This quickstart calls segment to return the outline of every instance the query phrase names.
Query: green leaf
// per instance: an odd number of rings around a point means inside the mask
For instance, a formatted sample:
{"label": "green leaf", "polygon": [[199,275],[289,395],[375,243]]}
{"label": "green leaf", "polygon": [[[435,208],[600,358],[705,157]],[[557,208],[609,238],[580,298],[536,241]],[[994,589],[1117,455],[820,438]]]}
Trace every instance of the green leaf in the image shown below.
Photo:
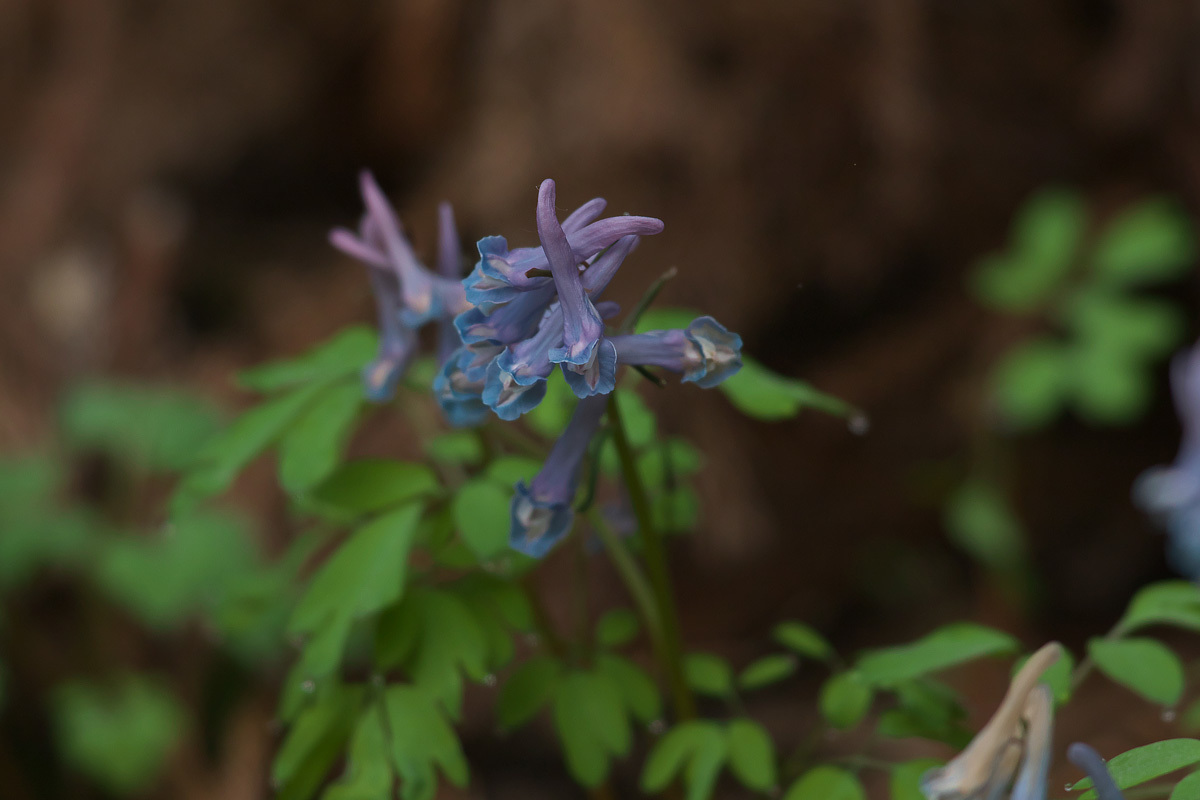
{"label": "green leaf", "polygon": [[557,438],[565,428],[578,401],[559,370],[553,370],[546,382],[546,394],[541,403],[523,417],[523,421],[532,429],[548,439]]}
{"label": "green leaf", "polygon": [[271,767],[271,783],[279,788],[276,797],[282,800],[306,800],[314,795],[335,762],[342,756],[345,745],[353,729],[363,696],[362,687],[348,687],[333,684],[318,692],[314,701],[300,712],[289,729]]}
{"label": "green leaf", "polygon": [[[1061,705],[1070,699],[1072,692],[1071,681],[1075,663],[1073,655],[1065,648],[1061,648],[1060,656],[1042,675],[1040,682],[1048,684],[1054,694],[1056,702]],[[1024,656],[1014,663],[1011,674],[1015,675],[1030,657]]]}
{"label": "green leaf", "polygon": [[605,648],[616,648],[627,644],[635,638],[639,630],[640,626],[637,616],[628,609],[614,609],[603,615],[597,623],[595,636],[598,646]]}
{"label": "green leaf", "polygon": [[942,762],[932,759],[917,759],[896,765],[892,771],[889,783],[891,800],[926,800],[924,793],[920,790],[920,781],[923,775],[931,769],[940,766]]}
{"label": "green leaf", "polygon": [[700,513],[700,498],[693,487],[685,485],[668,492],[659,494],[652,498],[652,509],[656,526],[664,533],[685,533],[695,529]]}
{"label": "green leaf", "polygon": [[1086,207],[1077,193],[1059,189],[1050,189],[1038,193],[1023,205],[1014,221],[1009,252],[1002,256],[995,255],[985,258],[971,275],[973,291],[984,304],[997,309],[1022,312],[1032,310],[1052,295],[1061,284],[1072,266],[1079,250],[1087,222]]}
{"label": "green leaf", "polygon": [[718,726],[714,735],[706,735],[700,741],[697,748],[685,770],[684,775],[687,787],[686,800],[706,800],[712,796],[719,774],[727,755],[727,743]]}
{"label": "green leaf", "polygon": [[592,788],[600,784],[608,774],[610,756],[626,754],[632,744],[632,736],[620,693],[612,681],[604,673],[578,671],[566,675],[556,687],[553,705],[554,723],[564,750],[569,772],[583,787]]}
{"label": "green leaf", "polygon": [[346,771],[338,782],[329,787],[322,795],[322,800],[390,800],[393,780],[390,750],[382,708],[375,704],[360,717],[351,740]]}
{"label": "green leaf", "polygon": [[816,389],[806,382],[776,374],[748,356],[743,356],[743,366],[738,372],[718,386],[736,407],[747,415],[758,419],[771,421],[789,418],[808,408],[838,416],[847,417],[855,413],[854,408],[844,401]]}
{"label": "green leaf", "polygon": [[675,777],[684,769],[704,740],[714,735],[723,736],[720,728],[714,723],[706,721],[686,721],[678,724],[669,730],[654,746],[645,763],[640,780],[640,787],[645,794],[658,794],[667,788]]}
{"label": "green leaf", "polygon": [[468,783],[468,765],[454,730],[434,697],[418,687],[393,685],[388,688],[384,696],[384,704],[388,726],[391,734],[393,766],[400,777],[401,797],[407,800],[432,800],[437,790],[436,767],[454,786],[463,787]]}
{"label": "green leaf", "polygon": [[685,679],[690,688],[697,693],[723,698],[733,695],[733,672],[725,660],[715,655],[706,653],[689,653],[684,656],[684,671]]}
{"label": "green leaf", "polygon": [[486,634],[468,605],[453,593],[440,590],[423,590],[412,594],[408,601],[417,605],[421,621],[421,633],[411,660],[410,671],[414,681],[432,697],[442,702],[448,713],[456,719],[459,714],[462,697],[462,679],[460,670],[473,680],[482,681],[488,673],[489,644]]}
{"label": "green leaf", "polygon": [[944,521],[952,539],[977,561],[992,569],[1014,570],[1024,563],[1026,556],[1026,534],[1020,521],[1013,512],[1003,494],[993,484],[979,480],[968,480],[953,493],[945,509]]}
{"label": "green leaf", "polygon": [[355,383],[330,387],[286,430],[280,440],[279,463],[280,481],[284,489],[292,494],[301,494],[320,483],[332,474],[337,466],[363,400],[362,388]]}
{"label": "green leaf", "polygon": [[1023,430],[1042,428],[1051,422],[1061,410],[1070,389],[1070,354],[1060,343],[1040,337],[1018,345],[1003,356],[994,369],[991,380],[993,396],[999,412],[1008,424]]}
{"label": "green leaf", "polygon": [[147,679],[130,676],[114,687],[103,688],[80,682],[71,682],[58,687],[53,694],[54,727],[59,749],[66,762],[116,795],[141,794],[160,772],[167,757],[178,742],[186,720],[184,711],[172,695]]}
{"label": "green leaf", "polygon": [[333,511],[345,518],[351,519],[398,505],[405,502],[435,493],[440,489],[437,477],[427,465],[415,463],[377,459],[364,459],[345,463],[313,490],[307,499],[323,509]]}
{"label": "green leaf", "polygon": [[655,440],[657,424],[654,414],[645,403],[637,392],[625,389],[618,389],[617,396],[621,411],[622,422],[625,427],[630,443],[635,450],[641,450],[652,444]]}
{"label": "green leaf", "polygon": [[472,430],[459,430],[442,434],[425,443],[425,451],[435,462],[473,466],[479,465],[484,459],[483,447],[478,434]]}
{"label": "green leaf", "polygon": [[783,800],[867,800],[860,781],[851,773],[843,769],[831,766],[818,766],[808,771],[792,784],[783,797]]}
{"label": "green leaf", "polygon": [[422,508],[419,503],[412,503],[382,515],[354,532],[326,562],[316,574],[293,614],[289,627],[293,633],[315,632],[327,619],[340,616],[359,618],[378,611],[399,600],[403,593],[407,571],[407,558],[417,531]]}
{"label": "green leaf", "polygon": [[511,490],[502,489],[495,483],[485,478],[476,478],[466,482],[455,494],[452,505],[454,521],[463,541],[481,561],[487,561],[507,552],[509,546]]}
{"label": "green leaf", "polygon": [[1168,648],[1157,640],[1146,638],[1133,638],[1113,640],[1094,638],[1089,641],[1088,650],[1098,669],[1111,679],[1149,700],[1167,706],[1173,706],[1178,703],[1184,688],[1183,668],[1178,657]]}
{"label": "green leaf", "polygon": [[1184,777],[1173,789],[1168,800],[1200,800],[1200,772],[1195,772]]}
{"label": "green leaf", "polygon": [[842,730],[850,729],[858,725],[869,710],[873,699],[873,689],[856,671],[852,670],[832,676],[826,681],[821,691],[819,702],[819,708],[822,715],[833,727]]}
{"label": "green leaf", "polygon": [[1076,338],[1093,348],[1133,360],[1155,359],[1168,353],[1178,345],[1186,332],[1187,322],[1181,310],[1162,300],[1130,298],[1105,289],[1086,288],[1073,294],[1062,310],[1062,317],[1065,323],[1073,329]]}
{"label": "green leaf", "polygon": [[798,664],[796,657],[789,654],[773,654],[757,659],[745,668],[738,677],[738,686],[745,690],[754,690],[784,680],[796,671]]}
{"label": "green leaf", "polygon": [[796,621],[786,621],[777,625],[772,634],[774,639],[783,646],[801,655],[822,661],[827,661],[834,657],[834,651],[829,642],[810,626]]}
{"label": "green leaf", "polygon": [[172,502],[176,509],[184,509],[194,504],[196,500],[221,493],[228,488],[241,470],[276,441],[291,424],[325,388],[323,384],[310,384],[273,399],[246,412],[202,448],[197,457],[196,465],[183,481]]}
{"label": "green leaf", "polygon": [[1096,425],[1118,425],[1127,424],[1138,418],[1145,410],[1151,398],[1151,386],[1150,377],[1143,366],[1126,354],[1097,347],[1094,343],[1082,343],[1074,352],[1071,367],[1075,406],[1083,420]]}
{"label": "green leaf", "polygon": [[59,411],[61,427],[66,442],[73,447],[96,449],[153,470],[181,470],[193,461],[196,453],[216,432],[220,424],[219,416],[210,404],[197,396],[161,387],[104,381],[76,385],[68,391]]}
{"label": "green leaf", "polygon": [[923,678],[903,682],[896,686],[898,707],[881,713],[877,730],[880,735],[895,738],[917,737],[943,742],[955,749],[963,749],[973,736],[963,723],[967,715],[957,695],[943,684],[928,678]]}
{"label": "green leaf", "polygon": [[625,658],[608,653],[601,653],[596,657],[595,664],[597,670],[603,673],[614,683],[622,697],[627,708],[634,718],[644,723],[649,723],[659,718],[662,713],[662,699],[658,688],[650,677],[641,669]]}
{"label": "green leaf", "polygon": [[181,622],[186,616],[211,606],[235,581],[251,572],[255,559],[252,541],[244,524],[229,515],[207,512],[177,518],[152,538],[123,538],[108,540],[93,567],[95,578],[109,595],[151,627],[164,628]]}
{"label": "green leaf", "polygon": [[1175,580],[1158,582],[1144,587],[1135,594],[1116,628],[1123,634],[1148,626],[1160,624],[1183,628],[1200,633],[1200,587],[1188,581]]}
{"label": "green leaf", "polygon": [[563,672],[563,664],[553,657],[542,655],[530,658],[515,669],[500,690],[495,708],[498,725],[502,731],[510,731],[524,724],[546,705],[554,694]]}
{"label": "green leaf", "polygon": [[489,479],[494,481],[504,488],[510,490],[520,481],[529,482],[541,469],[543,462],[535,459],[525,457],[508,455],[497,458],[488,464],[485,473]]}
{"label": "green leaf", "polygon": [[1173,280],[1184,276],[1195,260],[1196,247],[1190,219],[1186,212],[1176,204],[1166,199],[1156,199],[1143,202],[1123,213],[1108,225],[1096,244],[1092,264],[1099,279],[1119,285],[1139,285]]}
{"label": "green leaf", "polygon": [[725,731],[729,766],[737,779],[749,789],[767,793],[775,787],[777,779],[774,744],[767,731],[758,722],[741,717],[730,722]]}
{"label": "green leaf", "polygon": [[873,685],[888,688],[900,682],[932,673],[985,656],[1014,652],[1019,644],[1012,636],[986,627],[971,623],[956,623],[945,626],[913,643],[869,652],[858,659],[857,667],[864,679]]}
{"label": "green leaf", "polygon": [[[1107,761],[1106,765],[1113,779],[1120,789],[1126,789],[1168,774],[1180,769],[1200,763],[1200,740],[1180,738],[1157,742],[1130,750]],[[1072,791],[1091,788],[1093,780],[1085,778],[1069,787]],[[1093,789],[1081,796],[1079,800],[1094,800],[1096,794]]]}
{"label": "green leaf", "polygon": [[374,358],[377,347],[377,334],[366,326],[356,326],[340,332],[332,338],[307,353],[290,360],[273,362],[246,370],[238,376],[238,382],[242,387],[260,392],[271,392],[311,383],[324,383],[357,374]]}
{"label": "green leaf", "polygon": [[649,447],[638,459],[638,470],[644,481],[651,487],[662,487],[698,471],[702,463],[702,458],[698,451],[687,441],[679,438],[673,438]]}

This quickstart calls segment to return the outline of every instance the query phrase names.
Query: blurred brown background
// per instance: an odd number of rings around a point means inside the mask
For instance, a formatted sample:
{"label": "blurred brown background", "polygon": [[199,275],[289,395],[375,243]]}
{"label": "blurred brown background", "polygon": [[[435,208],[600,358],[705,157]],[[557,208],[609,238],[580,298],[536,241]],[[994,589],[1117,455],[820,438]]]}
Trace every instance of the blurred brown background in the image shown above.
{"label": "blurred brown background", "polygon": [[[1055,183],[1083,189],[1099,215],[1151,193],[1172,194],[1194,210],[1200,201],[1200,6],[1185,0],[856,0],[553,2],[549,0],[2,0],[0,25],[0,450],[27,449],[52,430],[52,398],[74,378],[102,373],[170,381],[240,404],[228,376],[238,367],[299,351],[348,323],[374,318],[363,270],[326,246],[326,229],[357,219],[356,170],[375,169],[423,253],[431,252],[436,201],[453,201],[465,239],[501,232],[514,244],[532,243],[536,183],[556,177],[563,209],[602,194],[613,210],[661,216],[667,227],[627,262],[614,291],[627,304],[669,265],[681,268],[662,302],[704,309],[744,336],[748,353],[862,406],[873,419],[869,436],[849,435],[843,422],[812,414],[776,426],[744,420],[719,395],[674,388],[656,399],[666,429],[692,436],[706,453],[704,530],[675,552],[687,633],[696,646],[744,659],[760,652],[770,623],[787,615],[808,620],[846,648],[900,641],[950,619],[972,618],[1011,629],[1032,645],[1054,635],[1075,646],[1112,623],[1135,586],[1165,574],[1160,539],[1128,503],[1128,485],[1143,467],[1171,458],[1178,431],[1162,381],[1151,420],[1135,428],[1096,430],[1071,419],[1017,443],[1018,502],[1032,532],[1037,588],[1028,614],[1003,601],[971,562],[945,543],[938,506],[960,473],[979,379],[1008,335],[1004,321],[978,308],[962,283],[973,260],[1003,245],[1014,210],[1036,188]],[[280,526],[283,507],[267,476],[242,498]],[[471,749],[482,770],[504,771],[505,751]],[[800,698],[779,694],[762,711],[783,720]],[[1157,734],[1153,715],[1124,731],[1138,741]],[[978,689],[983,704],[996,696],[999,671]],[[1088,729],[1086,706],[1064,729]],[[1173,290],[1191,308],[1194,284]]]}

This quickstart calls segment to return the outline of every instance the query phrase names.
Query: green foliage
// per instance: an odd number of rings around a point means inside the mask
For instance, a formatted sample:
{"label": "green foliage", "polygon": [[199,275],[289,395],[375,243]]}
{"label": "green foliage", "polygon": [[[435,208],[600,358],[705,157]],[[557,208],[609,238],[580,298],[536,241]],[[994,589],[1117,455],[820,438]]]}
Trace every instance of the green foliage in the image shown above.
{"label": "green foliage", "polygon": [[[1041,681],[1050,687],[1058,704],[1066,703],[1072,695],[1072,678],[1075,667],[1075,658],[1068,649],[1062,647],[1059,659],[1043,673]],[[1013,665],[1013,674],[1016,674],[1029,658],[1027,656],[1019,659]]]}
{"label": "green foliage", "polygon": [[[719,772],[728,754],[726,736],[720,725],[710,721],[694,720],[678,724],[665,734],[654,747],[646,761],[642,772],[640,784],[645,793],[660,793],[678,778],[682,778],[686,791],[687,800],[702,800],[711,796]],[[744,755],[744,759],[755,760]],[[746,736],[744,731],[739,736]]]}
{"label": "green foliage", "polygon": [[640,668],[627,659],[608,653],[601,653],[595,660],[596,669],[605,674],[616,686],[624,704],[633,718],[643,723],[649,723],[659,718],[662,713],[662,698],[658,688],[650,677]]}
{"label": "green foliage", "polygon": [[436,462],[472,466],[477,466],[484,461],[484,450],[478,434],[471,430],[460,430],[445,433],[431,439],[425,443],[425,451]]}
{"label": "green foliage", "polygon": [[1188,581],[1177,580],[1157,582],[1144,587],[1135,594],[1116,628],[1119,633],[1129,633],[1151,625],[1169,625],[1200,633],[1200,588]]}
{"label": "green foliage", "polygon": [[920,781],[923,775],[931,769],[941,766],[941,762],[931,759],[917,759],[896,765],[892,771],[889,782],[889,789],[892,800],[925,800],[924,794],[920,788]]}
{"label": "green foliage", "polygon": [[859,658],[856,667],[866,682],[877,687],[890,688],[902,682],[929,674],[985,656],[1014,652],[1018,645],[1013,637],[990,628],[970,623],[956,623],[945,626],[913,643],[869,652]]}
{"label": "green foliage", "polygon": [[437,792],[437,771],[441,772],[451,784],[464,788],[468,782],[468,766],[457,737],[438,700],[419,687],[395,685],[386,689],[383,700],[386,723],[391,736],[392,765],[400,780],[400,795],[403,800],[432,800]]}
{"label": "green foliage", "polygon": [[971,738],[970,733],[964,726],[967,714],[957,694],[948,687],[928,677],[904,682],[895,687],[897,705],[880,715],[877,731],[880,735],[891,738],[903,738],[916,737],[943,742],[955,748],[963,748]]}
{"label": "green foliage", "polygon": [[1168,706],[1173,706],[1180,700],[1184,687],[1183,667],[1177,656],[1168,648],[1156,640],[1145,638],[1108,639],[1094,638],[1088,643],[1088,653],[1101,671],[1111,679],[1150,700]]}
{"label": "green foliage", "polygon": [[324,343],[297,358],[269,363],[242,372],[238,377],[238,383],[244,388],[263,393],[270,393],[311,384],[322,384],[357,375],[374,358],[378,345],[376,333],[365,326],[354,326],[340,332]]}
{"label": "green foliage", "polygon": [[188,616],[203,610],[210,610],[225,597],[236,581],[254,570],[257,559],[245,525],[231,516],[210,512],[199,512],[175,519],[152,537],[124,537],[107,542],[94,566],[96,580],[111,596],[151,627],[162,628],[180,623]]}
{"label": "green foliage", "polygon": [[782,681],[794,673],[799,665],[796,658],[789,654],[773,654],[757,659],[742,670],[737,679],[737,684],[740,689],[747,690],[755,690]]}
{"label": "green foliage", "polygon": [[362,516],[396,506],[411,500],[430,496],[440,489],[436,474],[427,465],[378,459],[365,459],[344,463],[306,497],[307,504],[324,515],[343,522],[351,522]]}
{"label": "green foliage", "polygon": [[346,769],[340,780],[329,787],[322,795],[322,800],[385,800],[391,796],[393,774],[388,734],[382,710],[376,706],[367,710],[359,719],[350,742]]}
{"label": "green foliage", "polygon": [[522,726],[540,711],[555,694],[558,682],[564,671],[562,663],[557,659],[547,655],[531,657],[515,669],[503,686],[497,699],[495,711],[500,730],[507,731]]}
{"label": "green foliage", "polygon": [[767,730],[753,720],[743,718],[732,720],[725,729],[729,769],[741,783],[751,790],[769,793],[777,784],[776,756],[774,744]]}
{"label": "green foliage", "polygon": [[454,521],[464,543],[480,561],[488,561],[508,551],[510,520],[509,509],[512,493],[511,486],[507,490],[488,478],[475,478],[460,487],[453,500],[452,505]]}
{"label": "green foliage", "polygon": [[65,683],[55,690],[53,701],[54,720],[58,746],[66,762],[115,794],[129,794],[144,791],[157,776],[182,732],[185,717],[178,703],[169,693],[145,678],[129,676],[116,685],[105,687],[76,682]]}
{"label": "green foliage", "polygon": [[39,569],[51,567],[78,567],[91,559],[98,545],[99,524],[93,515],[81,509],[63,509],[57,501],[64,479],[62,466],[44,454],[0,458],[0,549],[0,588],[12,587],[27,580]]}
{"label": "green foliage", "polygon": [[312,797],[341,753],[355,725],[355,721],[364,696],[364,689],[331,683],[316,691],[311,702],[299,711],[277,753],[271,767],[271,781],[278,791],[277,797],[289,800],[305,800]]}
{"label": "green foliage", "polygon": [[834,657],[834,650],[827,640],[811,627],[802,623],[793,621],[786,621],[777,625],[772,633],[773,637],[778,643],[800,655],[822,661],[828,661]]}
{"label": "green foliage", "polygon": [[851,670],[833,676],[826,681],[821,690],[819,701],[819,710],[823,717],[835,728],[845,730],[857,726],[869,711],[874,694],[872,688],[857,671]]}
{"label": "green foliage", "polygon": [[980,480],[969,480],[955,491],[945,508],[945,524],[952,540],[982,564],[996,570],[1013,570],[1022,565],[1026,559],[1025,533],[1021,522],[1013,512],[1001,491],[993,484]]}
{"label": "green foliage", "polygon": [[707,653],[688,653],[684,659],[684,673],[686,682],[692,690],[698,693],[721,698],[730,697],[733,693],[733,671],[725,660],[715,655]]}
{"label": "green foliage", "polygon": [[632,745],[632,732],[621,692],[607,672],[578,670],[567,673],[555,686],[552,709],[555,728],[562,744],[569,773],[582,785],[590,788],[599,785],[608,775],[611,758],[626,755]]}
{"label": "green foliage", "polygon": [[355,382],[332,386],[326,391],[290,425],[280,439],[279,454],[280,484],[291,494],[302,494],[315,487],[331,475],[337,467],[359,410],[363,403],[361,388]]}
{"label": "green foliage", "polygon": [[[1116,756],[1108,760],[1106,765],[1119,789],[1127,789],[1187,767],[1200,763],[1200,741],[1193,739],[1171,739],[1139,747]],[[1091,788],[1092,782],[1090,778],[1086,778],[1069,787],[1073,791]],[[1084,792],[1079,800],[1094,800],[1096,796],[1095,790]]]}
{"label": "green foliage", "polygon": [[1152,198],[1113,218],[1092,242],[1086,239],[1086,211],[1080,197],[1057,189],[1034,196],[1016,217],[1009,253],[986,257],[971,275],[972,288],[981,301],[998,310],[1022,314],[1038,314],[1056,333],[1022,341],[1000,359],[992,375],[992,395],[1003,420],[1013,428],[1029,430],[1046,426],[1065,408],[1074,408],[1086,421],[1100,425],[1126,424],[1142,414],[1150,398],[1151,367],[1180,342],[1186,327],[1178,310],[1164,302],[1140,298],[1131,293],[1140,287],[1180,278],[1196,259],[1195,237],[1186,215],[1168,201]]}
{"label": "green foliage", "polygon": [[831,766],[818,766],[808,771],[792,784],[783,796],[783,800],[866,800],[865,792],[858,778],[852,773],[843,769]]}
{"label": "green foliage", "polygon": [[629,643],[638,635],[640,624],[636,615],[628,609],[615,609],[603,615],[597,623],[595,637],[597,645],[603,648],[617,648]]}
{"label": "green foliage", "polygon": [[61,430],[66,444],[72,448],[97,450],[125,460],[129,464],[153,470],[178,470],[187,466],[204,443],[213,436],[221,423],[213,407],[194,395],[173,390],[136,384],[97,382],[79,384],[68,391],[59,408]]}

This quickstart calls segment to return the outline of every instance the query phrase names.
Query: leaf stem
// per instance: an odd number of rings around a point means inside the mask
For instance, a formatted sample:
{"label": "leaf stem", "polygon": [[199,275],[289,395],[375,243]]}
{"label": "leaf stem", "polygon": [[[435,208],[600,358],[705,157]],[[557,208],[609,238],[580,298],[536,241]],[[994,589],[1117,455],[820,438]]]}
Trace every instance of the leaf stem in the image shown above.
{"label": "leaf stem", "polygon": [[642,538],[643,550],[647,573],[662,629],[660,659],[669,687],[676,715],[679,720],[690,720],[696,717],[695,700],[684,678],[680,629],[666,556],[665,543],[654,522],[652,511],[622,419],[616,392],[609,395],[608,412],[612,425],[613,437],[626,487]]}

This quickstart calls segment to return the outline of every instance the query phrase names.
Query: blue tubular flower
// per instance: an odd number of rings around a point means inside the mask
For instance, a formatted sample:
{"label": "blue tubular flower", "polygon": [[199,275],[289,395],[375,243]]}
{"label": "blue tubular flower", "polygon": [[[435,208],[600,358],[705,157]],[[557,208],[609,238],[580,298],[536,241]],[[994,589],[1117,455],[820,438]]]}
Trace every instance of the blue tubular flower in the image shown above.
{"label": "blue tubular flower", "polygon": [[1171,369],[1171,385],[1176,408],[1183,430],[1182,444],[1173,465],[1150,468],[1139,477],[1133,486],[1133,497],[1136,504],[1163,523],[1168,533],[1168,556],[1175,568],[1193,580],[1200,580],[1200,345],[1175,357]]}
{"label": "blue tubular flower", "polygon": [[469,427],[479,424],[486,416],[488,410],[481,400],[483,382],[481,377],[473,377],[471,374],[474,355],[464,347],[458,349],[444,363],[433,384],[433,392],[440,405],[447,420],[455,427]]}
{"label": "blue tubular flower", "polygon": [[1026,724],[1023,761],[1015,782],[1011,800],[1045,800],[1047,793],[1047,780],[1050,762],[1053,726],[1054,698],[1051,688],[1043,683],[1033,689],[1027,699],[1023,717]]}
{"label": "blue tubular flower", "polygon": [[[521,293],[542,288],[551,283],[552,279],[544,275],[527,275],[530,270],[546,271],[552,267],[542,246],[510,250],[505,237],[489,236],[478,241],[480,259],[471,275],[464,282],[467,299],[487,313],[497,306],[515,299]],[[662,221],[654,218],[625,215],[596,220],[606,205],[602,199],[595,199],[576,210],[562,225],[574,265],[585,262],[624,236],[656,234],[663,229]]]}
{"label": "blue tubular flower", "polygon": [[1123,796],[1108,770],[1103,758],[1092,748],[1088,745],[1083,743],[1073,743],[1068,747],[1067,757],[1070,762],[1083,771],[1091,778],[1099,800],[1124,800]]}
{"label": "blue tubular flower", "polygon": [[511,507],[510,545],[521,553],[540,559],[570,531],[574,514],[572,504],[589,444],[599,425],[606,407],[606,400],[602,395],[581,400],[565,430],[553,447],[542,468],[528,486],[522,481],[517,484]]}
{"label": "blue tubular flower", "polygon": [[330,232],[330,242],[338,249],[367,265],[379,312],[380,341],[378,357],[363,371],[366,395],[375,402],[384,402],[393,396],[396,385],[416,350],[415,328],[436,317],[442,324],[439,351],[444,361],[458,344],[449,318],[468,309],[463,287],[458,277],[461,255],[452,213],[447,203],[439,208],[439,275],[432,274],[420,264],[403,234],[396,214],[369,172],[360,175],[360,187],[367,210],[356,233],[340,228]]}
{"label": "blue tubular flower", "polygon": [[662,330],[630,335],[610,337],[618,363],[628,365],[657,366],[683,375],[682,381],[691,381],[704,388],[712,388],[734,374],[741,368],[741,338],[723,327],[712,316],[697,317],[686,329]]}
{"label": "blue tubular flower", "polygon": [[565,233],[558,222],[554,206],[556,195],[554,180],[547,179],[540,185],[537,209],[537,225],[539,237],[549,263],[563,318],[563,347],[554,349],[549,356],[555,363],[566,363],[587,368],[596,358],[596,348],[604,331],[603,322],[583,287],[577,261]]}

